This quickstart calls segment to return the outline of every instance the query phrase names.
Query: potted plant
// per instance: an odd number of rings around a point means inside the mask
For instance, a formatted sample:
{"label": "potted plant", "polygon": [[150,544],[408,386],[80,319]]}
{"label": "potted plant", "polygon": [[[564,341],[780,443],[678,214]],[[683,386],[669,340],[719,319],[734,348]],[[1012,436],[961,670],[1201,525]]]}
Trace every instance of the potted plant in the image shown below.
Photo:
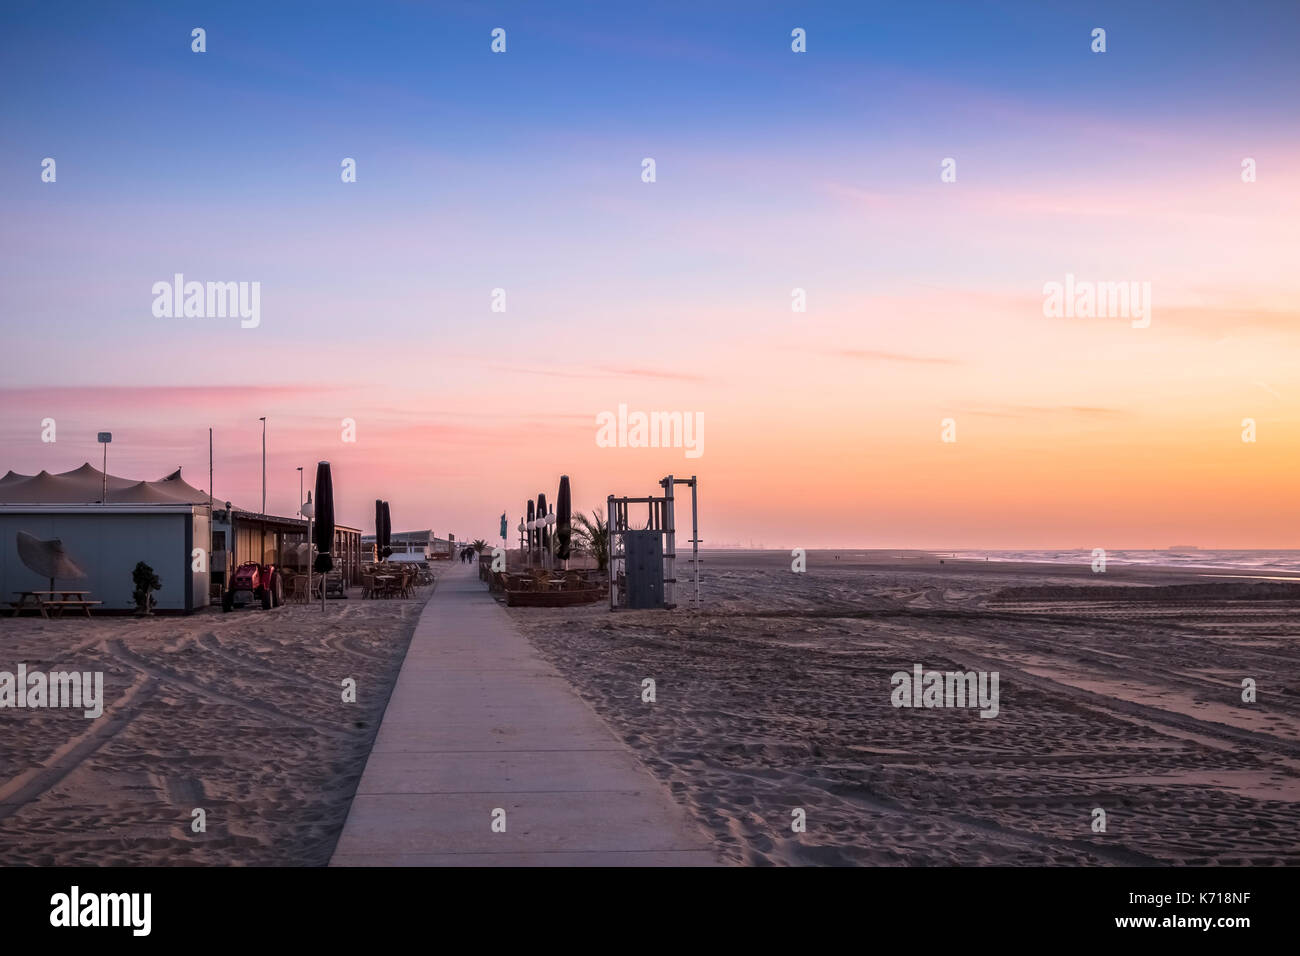
{"label": "potted plant", "polygon": [[133,597],[136,603],[136,616],[150,616],[157,601],[151,593],[161,588],[161,581],[150,566],[141,561],[135,566],[132,576],[134,587]]}

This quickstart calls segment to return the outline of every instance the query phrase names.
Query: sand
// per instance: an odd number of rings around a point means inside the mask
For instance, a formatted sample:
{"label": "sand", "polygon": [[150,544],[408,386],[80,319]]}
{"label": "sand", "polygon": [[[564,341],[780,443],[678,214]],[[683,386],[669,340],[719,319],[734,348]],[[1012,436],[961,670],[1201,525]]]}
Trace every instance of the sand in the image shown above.
{"label": "sand", "polygon": [[[332,853],[421,608],[433,588],[422,588],[412,599],[376,601],[330,600],[323,615],[319,604],[144,619],[125,617],[0,620],[0,671],[65,669],[104,672],[106,704],[102,718],[87,721],[80,710],[0,709],[0,863],[7,865],[325,865]],[[343,703],[343,679],[356,680],[356,703]],[[193,832],[196,807],[205,812],[206,833]]]}
{"label": "sand", "polygon": [[[714,836],[728,861],[749,864],[1060,865],[1173,864],[1275,865],[1300,863],[1300,704],[1297,674],[1300,585],[1256,585],[1248,577],[1218,578],[1187,570],[1070,567],[948,560],[917,553],[810,552],[807,574],[792,574],[788,553],[708,553],[703,564],[704,610],[608,612],[607,607],[509,610],[537,646]],[[990,720],[969,709],[892,707],[890,676],[920,663],[927,669],[999,671],[1000,711]],[[1241,681],[1248,676],[1258,683],[1258,702],[1243,704]],[[655,680],[655,703],[641,700],[645,678]],[[806,815],[806,833],[791,830],[797,808]],[[1106,832],[1093,832],[1096,809],[1106,812]]]}
{"label": "sand", "polygon": [[[512,619],[714,838],[727,862],[750,864],[1017,865],[1300,864],[1300,703],[1297,670],[1300,595],[1291,585],[1181,571],[1073,568],[944,560],[920,553],[810,553],[807,574],[792,574],[787,553],[706,553],[703,610],[616,612],[601,605],[567,609],[509,609]],[[331,601],[323,619],[317,606],[151,619],[0,619],[0,668],[103,670],[109,706],[98,721],[69,710],[0,710],[0,862],[7,864],[324,865],[332,852],[427,590],[405,601]],[[919,664],[934,670],[999,671],[999,716],[983,720],[975,709],[892,707],[890,676]],[[342,704],[340,680],[356,678],[359,702]],[[1258,681],[1258,702],[1241,702],[1243,677]],[[191,830],[194,808],[206,811],[206,833]],[[655,680],[655,702],[641,701],[645,678]],[[794,810],[805,812],[806,832],[791,831]],[[1106,811],[1106,832],[1093,832],[1095,809]]]}

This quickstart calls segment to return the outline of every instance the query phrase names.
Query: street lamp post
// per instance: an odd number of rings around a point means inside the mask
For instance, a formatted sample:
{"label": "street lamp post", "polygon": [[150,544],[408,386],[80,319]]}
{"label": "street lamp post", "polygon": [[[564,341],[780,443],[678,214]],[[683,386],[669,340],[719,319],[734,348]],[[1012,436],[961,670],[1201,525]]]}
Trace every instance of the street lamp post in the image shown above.
{"label": "street lamp post", "polygon": [[258,560],[260,565],[266,561],[266,550],[265,546],[266,534],[266,417],[259,418],[263,425],[262,432],[262,500],[260,525],[261,529],[261,546]]}
{"label": "street lamp post", "polygon": [[[312,535],[311,531],[314,514],[314,506],[310,499],[310,492],[306,504],[300,504],[300,513],[308,519],[308,533],[307,556],[308,579],[307,592],[309,601],[312,593]],[[322,588],[324,583],[322,579]]]}
{"label": "street lamp post", "polygon": [[106,460],[107,446],[112,440],[112,436],[110,432],[99,432],[97,438],[98,442],[104,445],[103,454],[102,487],[101,504],[106,504],[106,481],[107,477],[106,470]]}
{"label": "street lamp post", "polygon": [[262,503],[261,512],[264,517],[266,513],[266,417],[259,418],[263,425],[262,432]]}
{"label": "street lamp post", "polygon": [[[298,469],[300,480],[300,493],[299,497],[300,505],[298,514],[301,520],[303,516],[303,467],[299,465]],[[310,536],[310,521],[309,524],[307,542],[307,548],[308,548],[306,560],[310,568],[311,558],[310,549],[311,545]]]}

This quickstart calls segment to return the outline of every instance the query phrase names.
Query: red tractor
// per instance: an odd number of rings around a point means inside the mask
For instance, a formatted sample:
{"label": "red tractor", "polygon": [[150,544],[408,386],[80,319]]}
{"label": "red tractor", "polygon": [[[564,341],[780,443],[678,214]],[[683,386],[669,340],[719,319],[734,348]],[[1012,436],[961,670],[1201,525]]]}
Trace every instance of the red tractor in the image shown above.
{"label": "red tractor", "polygon": [[238,567],[232,574],[230,584],[223,595],[222,604],[223,612],[229,612],[235,607],[243,607],[259,601],[263,609],[269,610],[283,605],[283,588],[281,575],[274,565],[262,565],[255,562],[246,562]]}

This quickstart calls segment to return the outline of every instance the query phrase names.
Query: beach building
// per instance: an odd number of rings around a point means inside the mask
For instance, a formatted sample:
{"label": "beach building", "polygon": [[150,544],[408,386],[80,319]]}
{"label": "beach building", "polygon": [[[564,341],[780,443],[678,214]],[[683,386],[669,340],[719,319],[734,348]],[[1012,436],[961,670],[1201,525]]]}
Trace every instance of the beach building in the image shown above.
{"label": "beach building", "polygon": [[[88,463],[70,472],[24,475],[10,471],[0,479],[0,600],[11,600],[15,592],[48,589],[49,581],[27,567],[18,555],[17,536],[21,530],[43,541],[59,538],[68,557],[85,573],[83,579],[56,581],[56,586],[89,590],[103,612],[134,610],[132,572],[138,562],[149,564],[162,583],[155,595],[157,611],[190,612],[212,604],[231,569],[248,560],[271,560],[290,569],[307,561],[306,520],[250,513],[221,500],[210,503],[209,493],[186,483],[179,469],[159,481],[146,481],[105,474]],[[360,530],[339,525],[335,533],[335,563],[349,585],[360,583]]]}
{"label": "beach building", "polygon": [[[227,574],[244,562],[273,563],[290,571],[306,573],[315,554],[308,537],[308,523],[306,519],[260,514],[235,507],[226,502],[219,505],[213,513],[212,566],[215,572],[214,583],[224,586]],[[363,548],[361,530],[336,524],[332,554],[334,561],[334,573],[340,573],[349,586],[360,586]]]}
{"label": "beach building", "polygon": [[[427,530],[393,532],[390,537],[389,547],[393,555],[404,554],[417,555],[428,558],[437,552],[447,553],[450,543],[444,539],[437,538],[432,530]],[[361,542],[362,548],[369,554],[374,553],[377,542],[376,534],[362,536]]]}
{"label": "beach building", "polygon": [[155,595],[158,610],[191,611],[208,605],[211,579],[208,567],[196,571],[192,552],[209,542],[210,516],[207,493],[188,485],[178,471],[158,481],[139,481],[105,474],[88,463],[73,471],[57,474],[23,475],[10,471],[0,479],[0,596],[9,601],[17,591],[49,589],[49,581],[27,567],[18,556],[17,533],[22,530],[41,540],[60,539],[68,556],[86,575],[77,581],[56,581],[56,585],[88,590],[104,611],[129,611],[134,609],[132,571],[141,560],[153,568],[162,583]]}

